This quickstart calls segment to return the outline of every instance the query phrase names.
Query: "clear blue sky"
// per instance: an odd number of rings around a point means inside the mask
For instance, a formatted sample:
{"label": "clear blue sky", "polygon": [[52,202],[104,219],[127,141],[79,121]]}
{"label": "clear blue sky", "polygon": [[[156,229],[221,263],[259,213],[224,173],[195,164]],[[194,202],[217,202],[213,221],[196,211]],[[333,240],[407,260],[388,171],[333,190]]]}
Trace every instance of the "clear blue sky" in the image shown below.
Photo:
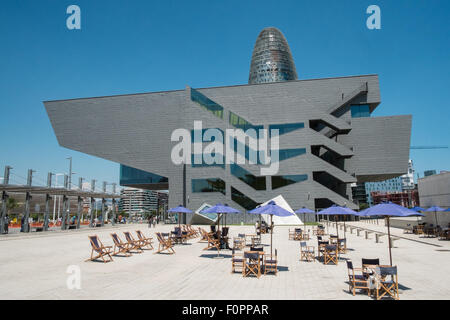
{"label": "clear blue sky", "polygon": [[[266,26],[277,26],[285,35],[290,45],[300,79],[379,73],[382,101],[373,116],[413,114],[412,145],[449,145],[450,29],[450,0],[342,1],[232,1],[228,0],[186,1],[132,1],[52,0],[29,1],[7,0],[0,3],[0,96],[1,118],[0,177],[6,164],[13,165],[15,174],[25,177],[27,168],[35,168],[37,177],[42,183],[48,171],[68,172],[68,155],[73,157],[74,182],[79,174],[89,180],[118,182],[120,165],[60,147],[53,132],[42,102],[48,100],[133,93],[196,87],[247,84],[251,53],[258,33]],[[427,169],[450,170],[450,149],[412,150],[411,156],[420,175]],[[74,3],[81,7],[82,29],[74,32],[66,28],[66,7]],[[372,3],[381,7],[382,30],[366,29],[366,9]],[[24,182],[20,177],[12,176],[18,182]]]}

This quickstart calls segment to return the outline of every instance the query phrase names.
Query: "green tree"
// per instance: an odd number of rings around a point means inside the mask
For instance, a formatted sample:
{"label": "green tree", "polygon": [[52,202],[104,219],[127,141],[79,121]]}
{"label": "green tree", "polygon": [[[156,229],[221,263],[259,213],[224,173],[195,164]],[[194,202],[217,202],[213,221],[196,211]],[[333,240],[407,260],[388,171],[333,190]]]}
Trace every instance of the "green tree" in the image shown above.
{"label": "green tree", "polygon": [[7,204],[7,206],[6,204],[8,210],[12,210],[18,207],[19,207],[19,205],[16,199],[12,197],[8,197]]}

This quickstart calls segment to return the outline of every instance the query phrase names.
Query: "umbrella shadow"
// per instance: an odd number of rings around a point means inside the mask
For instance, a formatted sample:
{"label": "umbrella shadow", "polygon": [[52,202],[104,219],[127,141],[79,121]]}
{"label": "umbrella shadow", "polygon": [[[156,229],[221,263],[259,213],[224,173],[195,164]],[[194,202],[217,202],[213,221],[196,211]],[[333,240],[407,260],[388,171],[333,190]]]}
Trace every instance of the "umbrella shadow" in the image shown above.
{"label": "umbrella shadow", "polygon": [[232,256],[233,255],[218,253],[220,254],[215,253],[217,254],[202,254],[198,257],[205,258],[214,259],[219,257],[224,258],[231,258]]}

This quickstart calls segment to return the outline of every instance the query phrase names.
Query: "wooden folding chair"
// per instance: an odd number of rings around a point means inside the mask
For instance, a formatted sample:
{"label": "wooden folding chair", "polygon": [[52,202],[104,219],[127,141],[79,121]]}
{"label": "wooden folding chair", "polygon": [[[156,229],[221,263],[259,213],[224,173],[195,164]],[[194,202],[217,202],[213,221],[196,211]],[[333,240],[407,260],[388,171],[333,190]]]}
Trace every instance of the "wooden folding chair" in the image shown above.
{"label": "wooden folding chair", "polygon": [[322,254],[322,256],[324,255],[325,247],[330,244],[328,243],[330,242],[326,241],[318,240],[318,258],[319,260]]}
{"label": "wooden folding chair", "polygon": [[245,246],[245,234],[238,234],[238,237],[234,237],[233,240],[233,248],[235,249],[242,250]]}
{"label": "wooden folding chair", "polygon": [[114,246],[112,255],[115,256],[122,253],[123,254],[126,256],[131,256],[131,252],[132,248],[129,243],[122,242],[122,241],[118,236],[116,233],[111,233],[111,236],[113,240]]}
{"label": "wooden folding chair", "polygon": [[[362,273],[363,269],[361,268],[354,268],[351,260],[346,260],[347,264],[349,283],[349,291],[353,293],[354,297],[355,295],[355,291],[356,289],[360,289],[367,290],[369,297],[370,295],[369,279]],[[356,274],[355,271],[360,271],[361,273],[362,274]]]}
{"label": "wooden folding chair", "polygon": [[289,228],[288,232],[289,230],[289,238],[287,239],[291,240],[294,240],[295,236],[295,230],[293,231],[292,232]]}
{"label": "wooden folding chair", "polygon": [[[232,251],[232,256],[231,260],[232,264],[232,268],[231,273],[235,273],[237,271],[242,273],[244,268],[244,255],[241,253],[236,253],[234,249]],[[236,270],[236,268],[240,268],[240,270]]]}
{"label": "wooden folding chair", "polygon": [[244,277],[246,277],[250,275],[255,275],[258,279],[261,275],[260,258],[260,254],[257,252],[244,252],[244,267],[242,273]]}
{"label": "wooden folding chair", "polygon": [[[378,266],[375,270],[376,277],[378,278],[379,285],[376,290],[376,299],[378,300],[382,298],[383,296],[388,295],[395,299],[395,300],[399,300],[398,281],[397,266],[388,267],[384,267]],[[388,276],[390,278],[388,281]],[[381,295],[380,293],[381,290]]]}
{"label": "wooden folding chair", "polygon": [[207,231],[199,227],[200,228],[198,228],[201,235],[201,239],[197,242],[203,242],[208,241],[207,233],[208,235]]}
{"label": "wooden folding chair", "polygon": [[323,254],[324,260],[324,264],[335,263],[333,264],[338,265],[338,259],[339,255],[338,250],[338,246],[336,245],[326,245]]}
{"label": "wooden folding chair", "polygon": [[264,275],[265,275],[269,272],[273,272],[276,276],[277,274],[277,253],[277,249],[275,249],[275,255],[273,256],[265,256],[264,261]]}
{"label": "wooden folding chair", "polygon": [[304,258],[305,261],[314,261],[315,257],[315,250],[313,246],[307,246],[307,243],[303,241],[301,242],[300,243],[300,258],[301,262]]}
{"label": "wooden folding chair", "polygon": [[148,247],[153,250],[153,238],[144,236],[144,235],[140,230],[136,230],[136,234],[137,234],[139,240],[140,240],[142,244],[142,248],[147,247]]}
{"label": "wooden folding chair", "polygon": [[144,251],[142,248],[143,244],[144,245],[141,240],[136,240],[134,239],[129,231],[125,231],[127,232],[123,232],[125,236],[125,238],[127,242],[133,250],[137,250],[138,253],[140,253]]}
{"label": "wooden folding chair", "polygon": [[[110,254],[111,254],[111,250],[112,246],[104,246],[96,234],[92,236],[88,236],[90,241],[91,247],[91,256],[90,258],[85,260],[86,261],[93,261],[99,258],[101,258],[104,263],[108,262],[113,260]],[[106,255],[110,259],[105,259]],[[94,256],[94,252],[98,253]]]}
{"label": "wooden folding chair", "polygon": [[202,250],[207,250],[212,248],[216,248],[220,254],[220,239],[218,239],[214,238],[212,234],[206,234],[208,243],[207,247]]}
{"label": "wooden folding chair", "polygon": [[157,239],[159,243],[158,248],[158,250],[153,254],[164,252],[162,251],[167,251],[167,253],[172,254],[173,254],[176,252],[174,251],[172,242],[170,238],[166,239],[165,240],[161,233],[156,233]]}

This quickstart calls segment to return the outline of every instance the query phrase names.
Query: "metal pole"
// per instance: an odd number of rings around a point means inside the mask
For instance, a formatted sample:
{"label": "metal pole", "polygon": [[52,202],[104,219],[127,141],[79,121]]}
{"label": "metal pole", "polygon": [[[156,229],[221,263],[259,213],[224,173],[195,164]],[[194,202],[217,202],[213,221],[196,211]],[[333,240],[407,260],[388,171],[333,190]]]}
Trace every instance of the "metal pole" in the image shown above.
{"label": "metal pole", "polygon": [[105,198],[102,198],[101,207],[101,225],[103,228],[104,224],[105,208],[106,202]]}
{"label": "metal pole", "polygon": [[95,200],[92,196],[91,198],[90,209],[91,213],[90,211],[90,227],[94,227],[94,209],[95,211],[94,206]]}
{"label": "metal pole", "polygon": [[46,201],[45,206],[44,221],[43,230],[46,231],[48,230],[49,220],[50,201],[52,199],[50,195],[51,194],[46,194]]}
{"label": "metal pole", "polygon": [[79,229],[80,227],[80,223],[82,207],[82,199],[79,195],[78,197],[78,201],[77,214],[77,224],[76,228]]}
{"label": "metal pole", "polygon": [[67,157],[69,158],[65,158],[69,160],[69,174],[68,187],[69,191],[71,188],[71,184],[72,170],[72,157]]}
{"label": "metal pole", "polygon": [[[113,227],[115,225],[116,213],[116,201],[114,197],[112,200],[112,223]],[[113,191],[115,194],[115,184],[113,184]]]}
{"label": "metal pole", "polygon": [[[28,221],[30,213],[30,202],[32,198],[31,194],[28,192],[26,192],[25,212],[24,213],[24,223],[23,228],[22,228],[24,232],[29,232],[30,230],[30,226]],[[32,178],[33,172],[37,172],[29,168],[27,178],[27,186],[31,187],[32,183]]]}
{"label": "metal pole", "polygon": [[4,190],[2,193],[2,205],[1,224],[1,233],[7,233],[5,232],[8,227],[7,225],[5,226],[6,221],[5,220],[5,216],[6,218],[8,208],[7,207],[7,202],[9,197],[7,193]]}
{"label": "metal pole", "polygon": [[[2,193],[2,209],[0,217],[0,233],[6,233],[8,226],[6,221],[7,209],[8,194],[4,190]],[[10,170],[13,168],[9,166],[5,166],[5,168],[3,180],[3,184],[5,185],[9,184],[9,180]],[[6,222],[6,227],[5,225]]]}

